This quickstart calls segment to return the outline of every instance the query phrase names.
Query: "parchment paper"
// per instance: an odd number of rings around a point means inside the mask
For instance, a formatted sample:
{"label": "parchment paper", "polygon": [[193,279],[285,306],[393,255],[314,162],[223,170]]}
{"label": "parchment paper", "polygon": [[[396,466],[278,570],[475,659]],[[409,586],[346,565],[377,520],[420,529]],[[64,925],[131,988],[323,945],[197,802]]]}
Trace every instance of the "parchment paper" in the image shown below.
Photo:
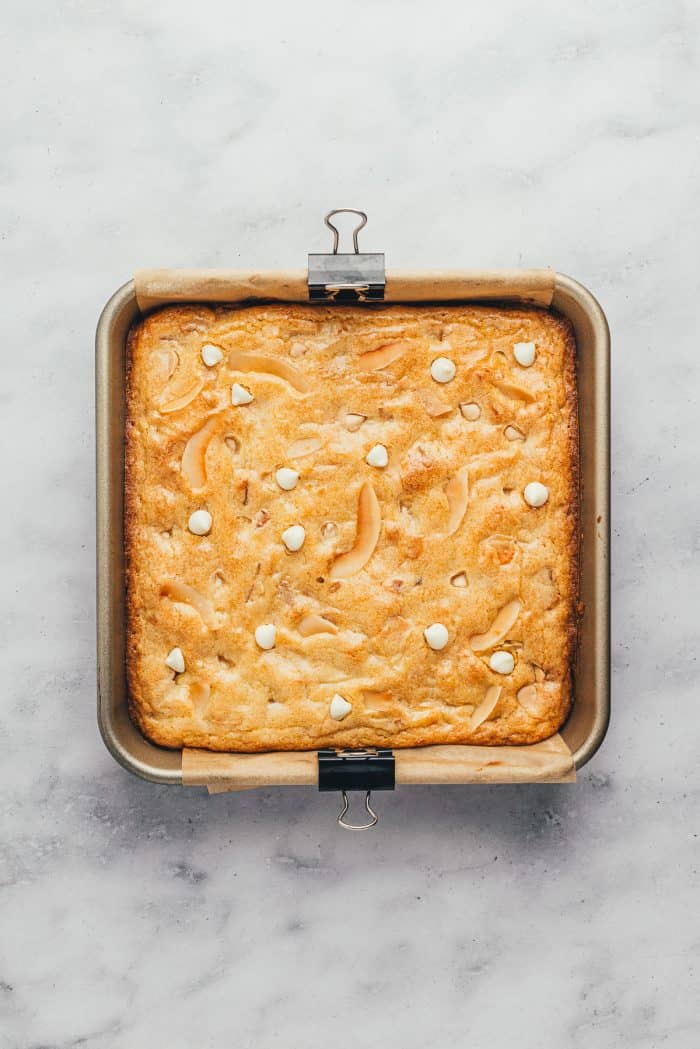
{"label": "parchment paper", "polygon": [[[308,302],[307,270],[276,271],[168,269],[138,270],[134,276],[138,306],[143,312],[165,303],[202,302],[234,303],[256,298]],[[486,271],[461,270],[443,271],[387,271],[385,301],[394,302],[494,300],[529,303],[547,307],[551,304],[554,290],[555,271],[546,269]]]}
{"label": "parchment paper", "polygon": [[[424,784],[574,782],[575,774],[571,752],[559,734],[531,746],[489,747],[452,745],[394,749],[396,784]],[[315,786],[318,781],[318,760],[315,752],[280,752],[257,754],[218,753],[185,748],[182,757],[183,781],[184,785],[207,786],[210,793],[214,793],[272,786]]]}

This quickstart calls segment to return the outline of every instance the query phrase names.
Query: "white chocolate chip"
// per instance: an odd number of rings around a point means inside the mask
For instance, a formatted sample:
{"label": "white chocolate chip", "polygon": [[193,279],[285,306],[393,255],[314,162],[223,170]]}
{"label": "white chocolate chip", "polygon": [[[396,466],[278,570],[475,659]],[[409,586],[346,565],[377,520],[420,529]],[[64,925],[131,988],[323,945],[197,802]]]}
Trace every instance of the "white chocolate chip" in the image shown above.
{"label": "white chocolate chip", "polygon": [[270,650],[274,648],[276,643],[276,627],[272,624],[262,624],[255,628],[254,636],[256,643],[262,650]]}
{"label": "white chocolate chip", "polygon": [[460,403],[460,410],[463,417],[470,421],[474,421],[478,420],[481,414],[480,406],[476,402]]}
{"label": "white chocolate chip", "polygon": [[512,425],[505,426],[504,434],[507,440],[512,441],[521,440],[525,440],[525,434],[518,428]]}
{"label": "white chocolate chip", "polygon": [[213,367],[220,363],[223,358],[223,353],[219,347],[212,344],[207,343],[202,346],[201,352],[202,360],[207,367]]}
{"label": "white chocolate chip", "polygon": [[504,675],[512,673],[515,663],[512,653],[502,650],[498,650],[491,655],[489,662],[490,668],[495,672]]}
{"label": "white chocolate chip", "polygon": [[549,497],[549,489],[544,485],[539,482],[531,482],[524,487],[523,496],[527,504],[534,508],[538,508],[544,505],[547,501]]}
{"label": "white chocolate chip", "polygon": [[275,476],[276,482],[281,489],[287,491],[293,490],[298,482],[299,476],[298,472],[288,467],[282,467],[277,470]]}
{"label": "white chocolate chip", "polygon": [[245,405],[251,403],[253,400],[253,394],[246,388],[237,383],[233,383],[231,390],[232,405],[237,406]]}
{"label": "white chocolate chip", "polygon": [[207,510],[200,509],[193,512],[190,517],[188,523],[188,529],[193,535],[204,536],[208,534],[212,527],[212,516]]}
{"label": "white chocolate chip", "polygon": [[430,367],[430,372],[434,381],[443,384],[450,382],[454,379],[456,372],[456,367],[453,361],[445,357],[438,357],[432,363]]}
{"label": "white chocolate chip", "polygon": [[387,466],[388,462],[388,453],[386,447],[382,444],[375,444],[370,450],[366,457],[366,461],[368,465],[379,468],[383,468]]}
{"label": "white chocolate chip", "polygon": [[329,711],[331,718],[337,721],[341,721],[351,713],[352,705],[343,697],[337,693],[332,698]]}
{"label": "white chocolate chip", "polygon": [[446,647],[449,637],[447,629],[442,623],[435,623],[424,629],[424,636],[427,643],[430,648],[435,651],[440,651]]}
{"label": "white chocolate chip", "polygon": [[183,652],[179,647],[175,647],[170,652],[166,658],[165,661],[166,666],[173,670],[175,673],[180,674],[185,672],[185,662]]}
{"label": "white chocolate chip", "polygon": [[536,354],[535,342],[523,342],[514,344],[513,350],[516,361],[523,367],[530,367],[534,362]]}
{"label": "white chocolate chip", "polygon": [[458,572],[450,578],[451,585],[457,588],[467,588],[468,582],[465,572]]}
{"label": "white chocolate chip", "polygon": [[283,532],[281,537],[284,544],[288,551],[295,552],[301,548],[305,540],[305,529],[300,525],[292,525]]}

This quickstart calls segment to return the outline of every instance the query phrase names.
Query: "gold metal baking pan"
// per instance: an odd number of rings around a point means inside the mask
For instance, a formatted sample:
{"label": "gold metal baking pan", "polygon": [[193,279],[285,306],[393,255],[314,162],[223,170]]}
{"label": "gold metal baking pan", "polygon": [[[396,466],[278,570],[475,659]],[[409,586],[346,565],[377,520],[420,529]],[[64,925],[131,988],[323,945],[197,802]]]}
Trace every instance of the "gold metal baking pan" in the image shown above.
{"label": "gold metal baking pan", "polygon": [[[572,711],[560,735],[533,748],[503,747],[498,761],[493,748],[463,747],[415,748],[396,752],[396,783],[525,782],[534,779],[568,779],[572,767],[581,768],[600,746],[608,725],[610,703],[609,690],[609,332],[605,317],[594,297],[574,279],[547,271],[498,271],[487,274],[455,271],[448,273],[386,274],[386,301],[521,301],[548,303],[572,322],[577,343],[582,499],[581,601],[584,605]],[[316,782],[316,754],[283,755],[207,755],[186,750],[183,776],[183,751],[158,748],[143,737],[129,718],[125,660],[126,611],[123,536],[124,444],[124,383],[126,344],[129,328],[142,310],[166,301],[253,301],[264,298],[307,301],[306,272],[200,274],[154,271],[139,277],[140,304],[135,281],[129,281],[109,299],[99,321],[96,338],[97,522],[97,707],[100,730],[107,748],[123,767],[148,780],[163,783],[205,783],[212,790],[268,784],[312,784]],[[560,756],[555,741],[569,764],[557,775]],[[549,769],[547,775],[537,774],[537,761]]]}

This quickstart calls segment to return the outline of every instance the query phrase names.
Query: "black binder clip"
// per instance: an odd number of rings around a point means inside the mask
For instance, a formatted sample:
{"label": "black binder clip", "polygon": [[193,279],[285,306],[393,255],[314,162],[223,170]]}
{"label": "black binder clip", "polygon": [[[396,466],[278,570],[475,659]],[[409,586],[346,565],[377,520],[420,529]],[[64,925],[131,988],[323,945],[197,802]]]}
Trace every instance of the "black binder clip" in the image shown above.
{"label": "black binder clip", "polygon": [[[358,245],[358,233],[367,223],[367,213],[354,209],[345,208],[332,210],[325,216],[324,223],[333,231],[333,250],[331,254],[308,254],[308,282],[309,300],[314,301],[355,302],[362,301],[380,301],[384,299],[386,279],[385,274],[385,257],[383,253],[360,253]],[[353,231],[353,253],[339,253],[339,231],[330,219],[340,213],[350,213],[359,216],[361,220]]]}
{"label": "black binder clip", "polygon": [[[348,830],[366,830],[377,824],[378,818],[370,803],[372,790],[395,790],[395,762],[393,752],[389,749],[344,750],[324,749],[318,752],[319,779],[318,779],[319,791],[324,792],[339,790],[342,794],[343,806],[336,820],[340,826]],[[348,791],[365,791],[364,807],[370,821],[363,824],[352,824],[345,821],[350,805],[348,797]]]}

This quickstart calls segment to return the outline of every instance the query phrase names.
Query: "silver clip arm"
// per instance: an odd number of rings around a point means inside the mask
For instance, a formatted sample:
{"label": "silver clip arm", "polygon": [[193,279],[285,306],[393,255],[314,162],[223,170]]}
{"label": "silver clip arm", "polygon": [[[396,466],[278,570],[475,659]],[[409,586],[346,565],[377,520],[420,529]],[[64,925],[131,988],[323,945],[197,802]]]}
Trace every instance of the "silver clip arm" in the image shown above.
{"label": "silver clip arm", "polygon": [[337,254],[339,245],[339,231],[335,225],[330,221],[332,217],[339,214],[354,214],[360,217],[362,221],[353,229],[353,245],[355,254],[359,254],[358,237],[359,232],[367,223],[367,214],[361,210],[348,208],[330,210],[324,218],[324,222],[329,229],[333,232],[333,254]]}
{"label": "silver clip arm", "polygon": [[350,804],[347,791],[341,791],[343,803],[342,809],[337,818],[338,825],[344,829],[354,831],[360,831],[370,829],[376,825],[379,818],[370,805],[371,791],[366,791],[364,802],[365,809],[370,818],[369,822],[362,824],[353,824],[346,822],[345,817],[348,812]]}

